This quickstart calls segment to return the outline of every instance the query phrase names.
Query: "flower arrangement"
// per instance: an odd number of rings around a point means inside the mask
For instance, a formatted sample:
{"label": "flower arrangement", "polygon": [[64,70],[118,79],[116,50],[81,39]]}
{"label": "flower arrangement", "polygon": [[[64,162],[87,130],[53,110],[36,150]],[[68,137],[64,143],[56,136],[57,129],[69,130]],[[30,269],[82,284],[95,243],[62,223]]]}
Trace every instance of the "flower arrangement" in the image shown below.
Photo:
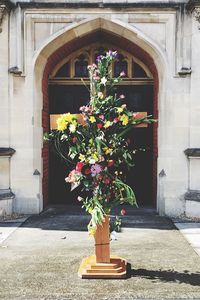
{"label": "flower arrangement", "polygon": [[[154,121],[150,116],[138,118],[136,113],[129,111],[123,101],[125,95],[118,95],[113,93],[113,89],[114,85],[120,82],[125,75],[123,71],[118,78],[111,78],[110,70],[112,62],[117,58],[117,52],[109,50],[105,55],[97,56],[97,64],[93,64],[88,66],[90,81],[90,100],[87,106],[80,107],[81,114],[78,115],[67,113],[58,118],[57,123],[57,130],[53,130],[48,135],[48,139],[53,142],[57,151],[66,162],[72,163],[73,168],[65,180],[70,183],[72,190],[81,185],[83,190],[88,192],[88,196],[86,199],[79,196],[77,201],[81,201],[87,212],[91,214],[91,219],[88,225],[88,230],[90,235],[94,235],[98,224],[102,224],[105,215],[109,214],[112,208],[124,203],[128,203],[137,206],[136,198],[132,189],[126,183],[125,173],[128,168],[134,165],[134,158],[135,150],[131,149],[126,134],[136,125],[142,123],[151,123]],[[121,214],[125,214],[124,209]]]}

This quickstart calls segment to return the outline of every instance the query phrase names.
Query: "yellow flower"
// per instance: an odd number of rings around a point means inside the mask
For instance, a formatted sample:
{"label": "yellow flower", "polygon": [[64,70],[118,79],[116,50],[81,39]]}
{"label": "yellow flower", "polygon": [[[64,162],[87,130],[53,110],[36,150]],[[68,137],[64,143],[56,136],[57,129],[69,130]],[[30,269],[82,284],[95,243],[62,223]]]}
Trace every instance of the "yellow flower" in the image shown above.
{"label": "yellow flower", "polygon": [[85,155],[81,154],[80,153],[79,158],[82,162],[85,161]]}
{"label": "yellow flower", "polygon": [[88,210],[89,214],[92,214],[93,209],[90,207]]}
{"label": "yellow flower", "polygon": [[123,107],[117,107],[117,112],[119,113],[123,112]]}
{"label": "yellow flower", "polygon": [[67,124],[66,120],[62,117],[58,118],[56,122],[57,124],[57,130],[62,131],[64,131],[66,129],[67,125]]}
{"label": "yellow flower", "polygon": [[107,121],[104,126],[104,128],[107,128],[111,126],[111,122],[109,121]]}
{"label": "yellow flower", "polygon": [[[75,116],[69,113],[67,113],[62,115],[57,119],[56,123],[57,121],[57,130],[62,131],[64,131],[66,129],[68,122],[72,122],[72,121],[75,117],[76,118]],[[75,122],[77,121],[73,121],[74,122]]]}
{"label": "yellow flower", "polygon": [[129,121],[129,120],[128,116],[124,114],[124,116],[123,114],[120,118],[120,121],[122,121],[122,125],[127,125]]}
{"label": "yellow flower", "polygon": [[66,113],[65,115],[64,113],[64,117],[66,121],[67,122],[71,122],[74,117],[72,114],[68,113]]}
{"label": "yellow flower", "polygon": [[114,150],[111,148],[106,147],[102,149],[105,151],[105,154],[109,154]]}
{"label": "yellow flower", "polygon": [[95,227],[91,227],[89,230],[89,236],[94,236],[96,233],[96,228]]}
{"label": "yellow flower", "polygon": [[92,154],[92,158],[96,161],[98,161],[98,154],[96,152]]}
{"label": "yellow flower", "polygon": [[96,118],[94,116],[90,116],[89,120],[90,120],[91,123],[95,123],[96,122]]}

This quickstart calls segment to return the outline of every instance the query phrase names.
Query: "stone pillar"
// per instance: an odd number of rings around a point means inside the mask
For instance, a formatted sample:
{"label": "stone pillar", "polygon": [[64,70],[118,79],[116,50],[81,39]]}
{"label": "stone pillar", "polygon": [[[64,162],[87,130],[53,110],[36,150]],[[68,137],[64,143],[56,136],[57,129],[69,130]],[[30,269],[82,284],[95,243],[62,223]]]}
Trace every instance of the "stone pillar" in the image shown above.
{"label": "stone pillar", "polygon": [[11,190],[10,186],[10,161],[11,157],[15,152],[15,150],[11,148],[0,148],[0,217],[3,215],[8,215],[12,214],[13,210],[13,203],[14,195]]}
{"label": "stone pillar", "polygon": [[0,81],[1,85],[0,94],[0,132],[0,217],[5,214],[11,214],[13,211],[13,203],[14,195],[11,190],[10,173],[10,159],[13,154],[16,151],[10,148],[9,149],[10,143],[10,129],[9,108],[10,110],[9,101],[9,95],[8,72],[9,64],[8,66],[9,56],[9,14],[11,6],[9,1],[5,0],[0,0],[0,54]]}
{"label": "stone pillar", "polygon": [[200,104],[199,100],[200,90],[200,62],[199,58],[200,46],[200,0],[190,0],[187,6],[192,18],[191,37],[191,46],[192,52],[191,63],[192,67],[191,82],[190,112],[190,130],[189,134],[190,140],[190,147],[184,151],[188,158],[189,176],[188,192],[185,195],[185,199],[186,203],[185,212],[188,217],[196,217],[200,218],[200,158]]}

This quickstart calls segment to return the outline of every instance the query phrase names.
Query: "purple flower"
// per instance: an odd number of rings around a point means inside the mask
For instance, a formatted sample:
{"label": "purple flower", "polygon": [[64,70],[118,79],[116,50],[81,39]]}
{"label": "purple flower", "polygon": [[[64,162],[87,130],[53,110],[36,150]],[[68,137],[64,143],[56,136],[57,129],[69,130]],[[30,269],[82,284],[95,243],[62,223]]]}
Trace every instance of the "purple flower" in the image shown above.
{"label": "purple flower", "polygon": [[118,55],[117,52],[118,51],[114,51],[110,50],[107,52],[107,55],[113,57],[111,58],[116,59]]}
{"label": "purple flower", "polygon": [[98,55],[100,56],[97,56],[96,60],[98,61],[96,62],[100,62],[103,56],[102,55]]}
{"label": "purple flower", "polygon": [[102,171],[102,167],[98,164],[94,164],[93,166],[92,164],[91,171],[92,175],[94,176],[98,174]]}

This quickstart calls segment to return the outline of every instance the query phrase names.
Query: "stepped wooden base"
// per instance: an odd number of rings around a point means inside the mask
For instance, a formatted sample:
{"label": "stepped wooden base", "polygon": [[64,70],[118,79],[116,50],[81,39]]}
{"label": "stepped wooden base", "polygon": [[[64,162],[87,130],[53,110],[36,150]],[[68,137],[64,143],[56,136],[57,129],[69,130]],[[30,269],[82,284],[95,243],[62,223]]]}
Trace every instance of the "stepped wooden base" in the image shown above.
{"label": "stepped wooden base", "polygon": [[84,259],[83,259],[78,272],[79,277],[80,277],[84,279],[120,279],[126,278],[127,274],[127,261],[124,259],[120,257],[116,256],[111,256],[110,259],[110,263],[96,263],[96,256],[90,256]]}

